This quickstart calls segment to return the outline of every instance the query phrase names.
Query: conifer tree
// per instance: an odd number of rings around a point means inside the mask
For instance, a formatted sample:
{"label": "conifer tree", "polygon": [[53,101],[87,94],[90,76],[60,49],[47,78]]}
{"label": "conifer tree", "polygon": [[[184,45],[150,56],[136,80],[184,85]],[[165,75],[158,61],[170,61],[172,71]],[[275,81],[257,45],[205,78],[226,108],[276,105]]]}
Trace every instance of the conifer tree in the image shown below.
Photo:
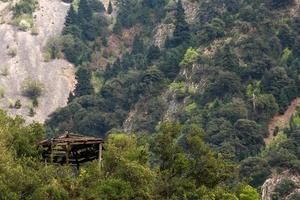
{"label": "conifer tree", "polygon": [[93,94],[94,90],[93,91],[93,87],[91,83],[91,72],[87,69],[83,67],[80,67],[76,73],[76,79],[78,82],[77,84],[74,92],[76,97],[80,97],[80,96]]}
{"label": "conifer tree", "polygon": [[67,17],[66,15],[65,26],[68,26],[76,24],[77,20],[77,14],[75,10],[73,5],[71,5],[71,7],[68,12],[68,13]]}
{"label": "conifer tree", "polygon": [[109,2],[109,6],[108,4],[107,12],[109,15],[112,14],[113,10],[112,4],[110,0]]}
{"label": "conifer tree", "polygon": [[181,0],[178,0],[177,4],[176,13],[176,20],[174,33],[173,37],[174,36],[173,41],[175,46],[177,46],[189,40],[190,38],[189,30],[189,26],[185,19],[185,13]]}
{"label": "conifer tree", "polygon": [[135,54],[142,53],[144,49],[144,43],[142,39],[141,39],[142,37],[138,35],[137,34],[134,38],[133,43],[132,53]]}
{"label": "conifer tree", "polygon": [[79,20],[82,22],[80,23],[89,22],[92,20],[92,10],[89,5],[87,0],[80,0],[79,4],[78,13]]}

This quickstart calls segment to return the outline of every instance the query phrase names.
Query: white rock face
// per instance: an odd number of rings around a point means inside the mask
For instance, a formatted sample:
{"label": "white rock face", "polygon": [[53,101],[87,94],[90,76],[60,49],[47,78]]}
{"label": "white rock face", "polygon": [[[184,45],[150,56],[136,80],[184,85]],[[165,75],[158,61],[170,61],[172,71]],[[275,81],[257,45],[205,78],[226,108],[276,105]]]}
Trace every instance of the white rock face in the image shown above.
{"label": "white rock face", "polygon": [[[272,200],[272,194],[274,191],[276,187],[283,179],[287,179],[291,180],[297,184],[298,186],[300,183],[300,176],[298,175],[291,174],[289,171],[285,171],[280,174],[274,174],[273,176],[266,180],[261,189],[262,191],[262,200]],[[291,195],[292,194],[299,192],[299,190],[298,188],[289,195],[287,197]],[[283,200],[285,200],[284,198]]]}
{"label": "white rock face", "polygon": [[[63,3],[59,0],[39,0],[39,7],[34,14],[38,31],[38,35],[32,35],[30,31],[26,32],[20,31],[15,27],[6,23],[0,25],[0,72],[7,71],[7,75],[0,75],[0,85],[5,91],[4,98],[0,99],[0,107],[6,110],[13,115],[23,115],[28,122],[34,121],[44,122],[48,115],[58,108],[66,105],[68,96],[73,89],[76,83],[75,79],[73,66],[65,60],[61,59],[53,60],[49,62],[45,62],[42,53],[43,48],[49,38],[60,34],[62,30],[67,12],[70,5]],[[45,91],[39,99],[39,104],[34,117],[29,117],[29,108],[31,104],[30,100],[22,95],[21,88],[23,81],[28,78],[41,81],[45,87]],[[21,109],[10,109],[9,106],[19,99],[22,105]],[[8,55],[12,48],[16,53],[15,57]]]}

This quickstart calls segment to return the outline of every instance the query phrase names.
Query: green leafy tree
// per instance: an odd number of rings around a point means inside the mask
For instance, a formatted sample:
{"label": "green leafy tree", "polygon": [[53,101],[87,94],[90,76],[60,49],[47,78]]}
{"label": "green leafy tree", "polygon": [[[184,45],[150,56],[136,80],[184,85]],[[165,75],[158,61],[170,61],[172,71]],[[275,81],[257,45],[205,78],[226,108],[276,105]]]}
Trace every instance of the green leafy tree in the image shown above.
{"label": "green leafy tree", "polygon": [[182,62],[181,60],[180,65],[185,66],[187,66],[195,62],[196,62],[200,55],[199,54],[195,49],[191,48],[187,49],[187,50],[184,56]]}
{"label": "green leafy tree", "polygon": [[241,191],[240,198],[238,199],[243,200],[261,200],[259,193],[255,190],[257,189],[255,189],[250,186],[247,186]]}

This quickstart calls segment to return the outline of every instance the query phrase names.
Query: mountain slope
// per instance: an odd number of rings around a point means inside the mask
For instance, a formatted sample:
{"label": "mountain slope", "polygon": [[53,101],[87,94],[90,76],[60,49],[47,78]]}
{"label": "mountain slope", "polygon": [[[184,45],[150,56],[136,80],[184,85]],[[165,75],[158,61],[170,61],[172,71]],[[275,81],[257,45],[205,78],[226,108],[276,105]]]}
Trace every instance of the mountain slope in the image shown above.
{"label": "mountain slope", "polygon": [[[6,22],[0,25],[0,38],[1,46],[0,54],[1,70],[2,74],[0,80],[1,87],[4,92],[4,97],[0,101],[1,108],[7,109],[9,113],[16,115],[23,115],[29,121],[37,121],[42,122],[46,120],[49,114],[58,108],[66,105],[69,92],[72,91],[75,84],[74,70],[71,64],[65,60],[59,59],[47,62],[44,61],[43,52],[44,47],[48,39],[52,37],[60,34],[64,25],[64,20],[70,5],[62,3],[60,0],[46,1],[48,0],[39,0],[37,11],[33,14],[35,18],[35,25],[38,32],[36,36],[28,31],[24,32],[17,27],[9,24],[11,16],[11,12],[7,13]],[[35,110],[36,114],[32,117],[28,115],[32,106],[31,100],[25,97],[22,93],[22,86],[25,79],[38,80],[44,85],[44,91],[42,95],[38,100],[39,105]],[[14,104],[19,99],[22,105],[20,109],[9,108]],[[15,51],[15,55],[9,55],[9,51]]]}

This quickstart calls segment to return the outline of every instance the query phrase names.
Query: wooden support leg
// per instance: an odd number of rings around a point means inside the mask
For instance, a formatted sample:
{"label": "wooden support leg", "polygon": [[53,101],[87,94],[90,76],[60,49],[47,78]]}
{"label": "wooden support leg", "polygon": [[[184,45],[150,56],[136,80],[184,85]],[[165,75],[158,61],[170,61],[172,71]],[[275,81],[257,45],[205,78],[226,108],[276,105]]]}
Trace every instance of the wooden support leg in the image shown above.
{"label": "wooden support leg", "polygon": [[53,164],[53,143],[51,140],[50,152],[51,150],[50,155],[50,163]]}
{"label": "wooden support leg", "polygon": [[99,146],[99,156],[98,160],[99,166],[101,166],[102,156],[102,143],[100,143]]}
{"label": "wooden support leg", "polygon": [[80,166],[78,159],[78,152],[76,151],[72,152],[74,153],[74,155],[76,162],[76,167],[79,172]]}
{"label": "wooden support leg", "polygon": [[71,144],[67,143],[66,148],[66,164],[69,165],[70,149],[70,145]]}

